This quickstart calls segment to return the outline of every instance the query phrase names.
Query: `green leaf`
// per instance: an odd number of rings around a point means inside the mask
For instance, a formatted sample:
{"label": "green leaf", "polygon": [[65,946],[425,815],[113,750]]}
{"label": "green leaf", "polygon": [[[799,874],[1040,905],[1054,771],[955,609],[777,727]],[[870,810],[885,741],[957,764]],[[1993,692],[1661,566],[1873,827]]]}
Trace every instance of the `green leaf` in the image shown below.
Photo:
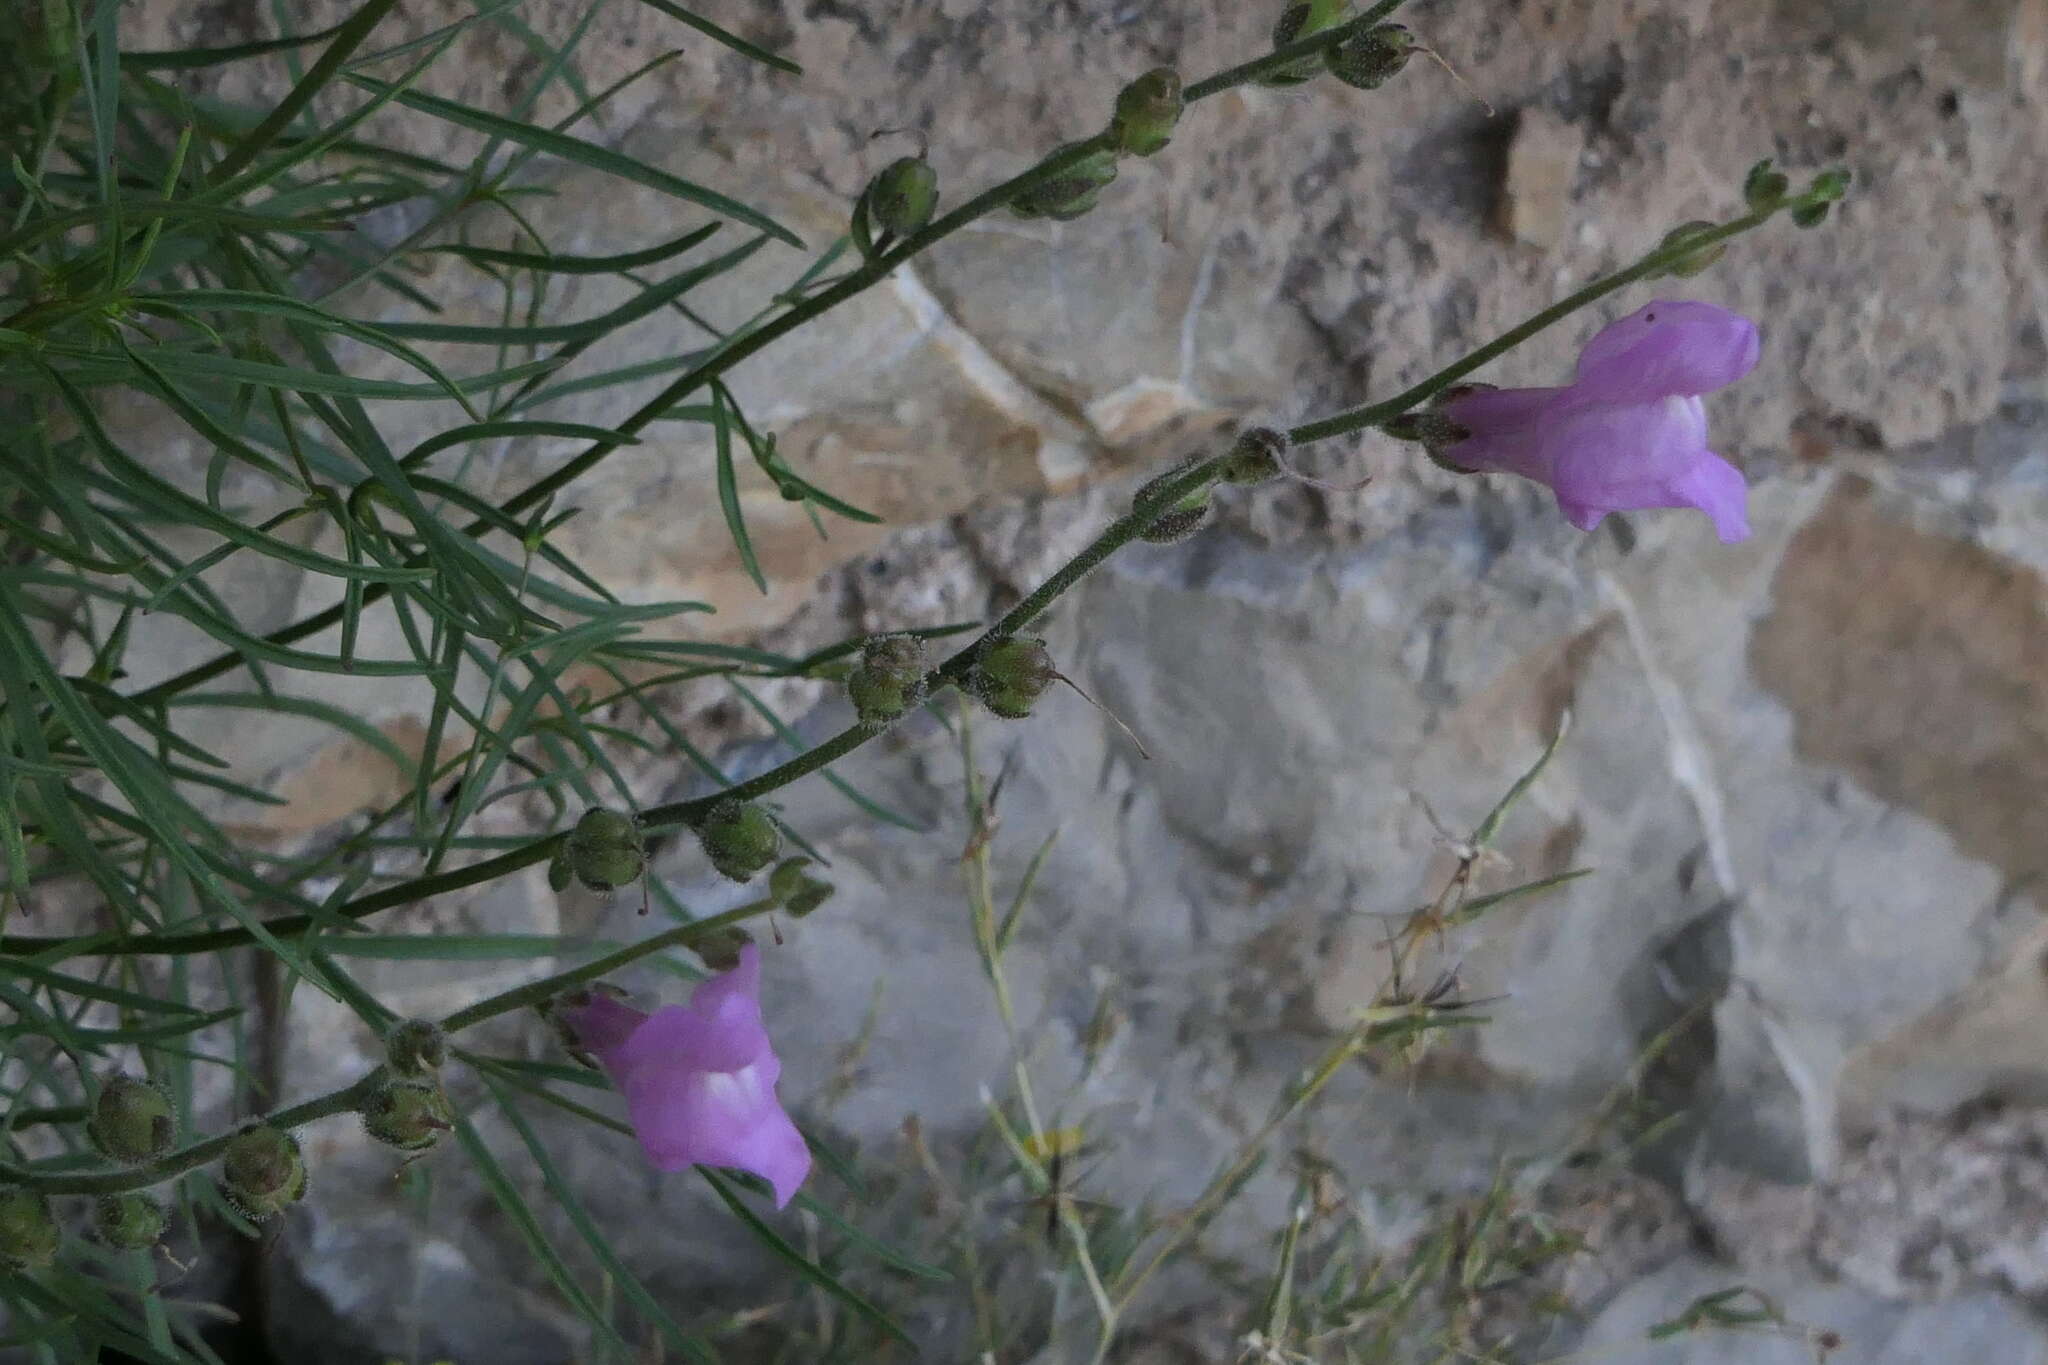
{"label": "green leaf", "polygon": [[464,244],[445,244],[426,248],[424,254],[451,254],[478,265],[493,265],[548,274],[593,275],[618,273],[660,264],[702,243],[723,227],[723,223],[713,222],[660,245],[631,252],[606,256],[578,256],[481,247]]}
{"label": "green leaf", "polygon": [[[398,102],[426,114],[559,157],[591,169],[637,183],[749,225],[801,250],[802,240],[761,213],[723,195],[678,178],[586,140],[523,123],[452,101],[415,91],[398,93]],[[372,92],[389,91],[388,84],[353,72],[346,78]]]}
{"label": "green leaf", "polygon": [[545,1273],[576,1310],[624,1357],[631,1358],[631,1348],[620,1338],[608,1319],[575,1280],[542,1229],[536,1217],[466,1116],[456,1117],[456,1136],[469,1156],[483,1184],[540,1263]]}
{"label": "green leaf", "polygon": [[485,1084],[530,1154],[548,1190],[595,1257],[647,1322],[654,1326],[664,1339],[690,1359],[717,1365],[718,1355],[700,1338],[684,1331],[639,1281],[615,1251],[594,1219],[590,1216],[528,1122],[498,1083],[485,1075]]}
{"label": "green leaf", "polygon": [[889,1315],[806,1256],[770,1227],[741,1200],[728,1177],[701,1164],[695,1168],[735,1216],[772,1252],[787,1263],[806,1279],[873,1325],[899,1341],[910,1344],[910,1338]]}
{"label": "green leaf", "polygon": [[223,289],[188,289],[173,295],[138,295],[136,304],[159,303],[189,310],[230,312],[287,317],[329,331],[341,333],[398,357],[433,380],[450,397],[468,409],[468,401],[456,384],[424,355],[400,339],[392,330],[336,315],[298,299],[245,290]]}
{"label": "green leaf", "polygon": [[668,0],[641,0],[642,3],[712,38],[716,41],[756,61],[792,75],[803,75],[802,67],[791,60],[780,56],[743,39]]}
{"label": "green leaf", "polygon": [[530,961],[591,950],[605,945],[598,942],[546,935],[494,934],[469,935],[436,933],[407,935],[359,934],[351,933],[321,939],[323,952],[342,957],[405,961]]}
{"label": "green leaf", "polygon": [[737,488],[737,478],[733,458],[730,423],[721,396],[717,401],[715,440],[717,489],[722,511],[744,568],[759,590],[766,595],[768,588],[746,528]]}
{"label": "green leaf", "polygon": [[1570,715],[1567,711],[1560,716],[1555,733],[1533,765],[1521,776],[1488,814],[1474,832],[1471,841],[1473,846],[1483,849],[1491,843],[1508,811],[1533,784],[1554,756],[1570,728]]}
{"label": "green leaf", "polygon": [[683,271],[661,284],[648,288],[617,308],[581,322],[552,324],[518,324],[503,326],[402,322],[386,324],[383,329],[388,335],[433,342],[503,345],[530,345],[589,342],[610,334],[661,309],[705,280],[721,274],[744,261],[766,243],[767,237],[758,237],[726,254]]}
{"label": "green leaf", "polygon": [[344,25],[337,25],[307,34],[221,47],[150,51],[126,51],[120,57],[122,65],[132,71],[192,70],[295,49],[324,41],[337,35]]}

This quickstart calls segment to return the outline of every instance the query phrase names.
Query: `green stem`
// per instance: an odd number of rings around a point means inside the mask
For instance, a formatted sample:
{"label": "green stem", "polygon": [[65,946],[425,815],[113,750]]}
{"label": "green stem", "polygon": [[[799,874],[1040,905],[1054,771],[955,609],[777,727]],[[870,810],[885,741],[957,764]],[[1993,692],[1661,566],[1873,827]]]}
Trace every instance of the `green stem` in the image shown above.
{"label": "green stem", "polygon": [[643,958],[670,947],[683,946],[712,933],[775,909],[778,903],[774,897],[764,897],[711,917],[674,927],[591,962],[506,991],[454,1013],[442,1021],[443,1030],[452,1033],[527,1006],[538,1005],[572,987],[609,975]]}
{"label": "green stem", "polygon": [[[588,963],[506,990],[442,1019],[441,1028],[451,1034],[521,1008],[541,1004],[569,988],[606,976],[654,953],[689,943],[776,908],[778,901],[768,896],[711,917],[674,927]],[[0,1179],[57,1195],[108,1194],[149,1187],[172,1179],[221,1156],[237,1134],[252,1125],[245,1125],[178,1150],[156,1161],[122,1170],[42,1175],[34,1171],[0,1165]],[[312,1121],[359,1108],[385,1076],[379,1066],[351,1084],[263,1117],[258,1123],[282,1129],[293,1129]]]}

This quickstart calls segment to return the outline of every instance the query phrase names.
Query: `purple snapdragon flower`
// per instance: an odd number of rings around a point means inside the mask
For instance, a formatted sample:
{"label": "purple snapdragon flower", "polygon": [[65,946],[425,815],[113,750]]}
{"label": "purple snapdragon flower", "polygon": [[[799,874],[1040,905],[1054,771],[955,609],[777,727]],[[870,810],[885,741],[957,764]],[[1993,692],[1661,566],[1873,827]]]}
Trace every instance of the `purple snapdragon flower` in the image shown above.
{"label": "purple snapdragon flower", "polygon": [[1582,350],[1574,382],[1562,388],[1480,389],[1450,399],[1441,411],[1470,435],[1442,449],[1442,458],[1461,469],[1515,473],[1552,488],[1563,516],[1582,530],[1592,530],[1610,510],[1689,506],[1707,513],[1723,543],[1747,538],[1746,486],[1740,471],[1706,446],[1706,417],[1699,395],[1730,385],[1754,368],[1761,350],[1756,325],[1736,313],[1702,302],[1657,301],[1601,330]]}
{"label": "purple snapdragon flower", "polygon": [[668,1172],[696,1164],[735,1168],[760,1176],[771,1185],[778,1209],[787,1204],[809,1173],[811,1158],[804,1140],[774,1094],[781,1067],[767,1037],[759,1002],[760,964],[757,946],[746,944],[734,968],[698,986],[688,1005],[667,1005],[648,1015],[601,994],[558,1011],[584,1049],[594,1056],[626,1098],[629,1116],[650,1163]]}

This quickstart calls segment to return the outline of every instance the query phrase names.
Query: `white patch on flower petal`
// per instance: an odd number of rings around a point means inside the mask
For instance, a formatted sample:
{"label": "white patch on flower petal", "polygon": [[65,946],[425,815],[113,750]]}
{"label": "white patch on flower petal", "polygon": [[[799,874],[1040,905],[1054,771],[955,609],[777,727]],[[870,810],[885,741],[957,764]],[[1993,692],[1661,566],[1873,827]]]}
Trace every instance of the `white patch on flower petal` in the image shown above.
{"label": "white patch on flower petal", "polygon": [[706,1099],[732,1112],[744,1112],[760,1106],[767,1097],[767,1087],[762,1083],[761,1068],[757,1065],[750,1065],[735,1072],[706,1072],[700,1080]]}
{"label": "white patch on flower petal", "polygon": [[1687,437],[1686,444],[1693,449],[1704,448],[1706,444],[1707,422],[1703,401],[1696,395],[1674,395],[1661,400],[1658,405],[1660,419],[1669,423]]}

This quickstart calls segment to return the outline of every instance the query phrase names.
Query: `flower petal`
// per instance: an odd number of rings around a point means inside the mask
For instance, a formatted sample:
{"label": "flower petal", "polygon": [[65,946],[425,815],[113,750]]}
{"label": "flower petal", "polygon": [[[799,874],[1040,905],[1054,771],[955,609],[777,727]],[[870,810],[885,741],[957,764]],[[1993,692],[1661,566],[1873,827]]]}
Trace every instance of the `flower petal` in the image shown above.
{"label": "flower petal", "polygon": [[1562,503],[1613,511],[1670,504],[1661,501],[1674,481],[1682,477],[1704,452],[1705,420],[1698,398],[1668,398],[1659,402],[1617,406],[1581,406],[1568,408],[1544,430],[1542,439],[1550,484]]}
{"label": "flower petal", "polygon": [[1445,449],[1442,458],[1465,469],[1508,472],[1547,482],[1549,470],[1540,435],[1555,407],[1566,398],[1568,390],[1547,388],[1481,390],[1452,400],[1444,405],[1443,414],[1472,433],[1469,438]]}
{"label": "flower petal", "polygon": [[628,1112],[650,1162],[658,1168],[670,1172],[695,1164],[729,1167],[762,1176],[773,1187],[778,1208],[786,1204],[806,1177],[812,1162],[805,1142],[775,1096],[773,1069],[753,1065],[734,1072],[696,1072],[647,1066],[636,1071],[627,1087]]}
{"label": "flower petal", "polygon": [[1584,400],[1620,403],[1644,402],[1671,396],[1697,396],[1736,382],[1754,367],[1760,355],[1760,341],[1755,324],[1739,314],[1703,302],[1658,300],[1604,328],[1582,350],[1573,392]]}
{"label": "flower petal", "polygon": [[1748,538],[1751,533],[1746,514],[1747,488],[1743,475],[1726,459],[1710,451],[1704,451],[1688,472],[1671,486],[1672,505],[1695,507],[1710,516],[1721,543],[1732,543]]}
{"label": "flower petal", "polygon": [[648,1015],[600,992],[592,991],[586,1004],[561,1008],[559,1015],[575,1034],[577,1042],[608,1069],[613,1065],[613,1058],[647,1019]]}

